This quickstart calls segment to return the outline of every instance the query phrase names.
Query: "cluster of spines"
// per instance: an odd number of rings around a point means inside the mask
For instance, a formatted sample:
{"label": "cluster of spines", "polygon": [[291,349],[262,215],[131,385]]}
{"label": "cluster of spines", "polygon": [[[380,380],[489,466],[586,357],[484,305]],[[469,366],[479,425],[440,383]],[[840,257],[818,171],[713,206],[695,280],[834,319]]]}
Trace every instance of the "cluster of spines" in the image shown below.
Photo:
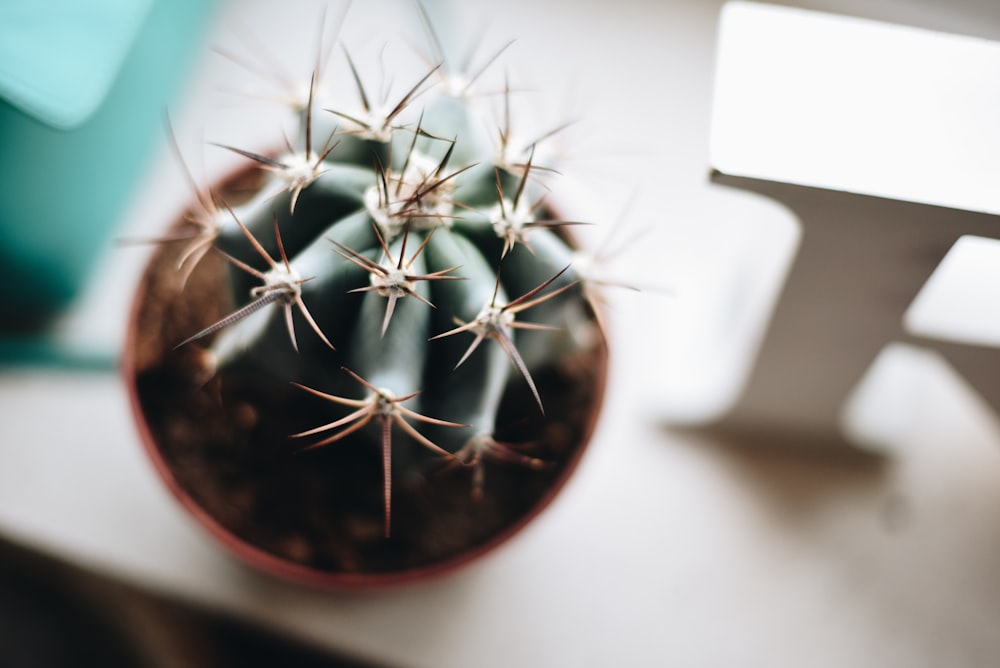
{"label": "cluster of spines", "polygon": [[[316,256],[315,245],[298,240],[289,254],[281,234],[296,224],[297,211],[308,205],[313,190],[323,190],[319,201],[351,200],[320,233],[331,262],[338,258],[354,269],[368,281],[343,290],[343,294],[385,299],[376,329],[368,327],[371,315],[362,308],[352,343],[369,351],[367,358],[351,354],[339,369],[366,393],[364,398],[341,396],[298,381],[296,372],[288,372],[289,380],[304,392],[352,410],[347,415],[291,436],[302,439],[323,435],[303,450],[313,450],[339,441],[377,421],[384,469],[385,533],[390,531],[393,428],[398,428],[435,455],[473,468],[473,496],[482,495],[484,459],[492,458],[541,470],[548,463],[493,439],[495,415],[512,365],[524,380],[542,414],[545,408],[530,371],[541,355],[526,361],[515,344],[515,330],[550,332],[560,329],[555,298],[579,286],[570,265],[575,253],[557,234],[544,233],[546,248],[536,249],[532,241],[537,231],[580,223],[540,218],[545,201],[528,202],[531,179],[545,168],[534,165],[536,141],[516,152],[511,144],[509,84],[503,90],[504,113],[492,164],[471,163],[450,168],[458,139],[425,130],[423,111],[414,127],[399,123],[401,115],[426,92],[435,73],[445,82],[455,82],[442,63],[434,66],[393,105],[373,105],[351,56],[344,50],[361,104],[362,114],[325,110],[347,129],[335,126],[315,149],[314,104],[317,76],[314,71],[303,109],[304,147],[297,151],[289,144],[281,157],[223,145],[273,174],[277,188],[234,210],[210,193],[200,192],[190,229],[172,238],[189,239],[179,264],[183,281],[210,248],[221,252],[238,272],[259,283],[248,288],[251,300],[179,344],[184,345],[223,331],[248,330],[215,340],[209,347],[218,366],[235,363],[250,350],[275,345],[259,313],[272,304],[283,306],[284,326],[293,351],[300,352],[293,319],[297,312],[329,351],[346,345],[325,332],[321,320],[306,306],[305,286],[323,282],[322,270],[302,272],[295,265],[298,254]],[[460,394],[427,402],[445,411],[465,401],[457,422],[427,415],[405,405],[422,394],[413,381],[423,375],[423,365],[391,329],[401,303],[417,303],[426,311],[415,319],[429,324],[427,309],[438,308],[425,286],[431,282],[454,284],[440,293],[464,302],[451,313],[451,326],[421,337],[426,343],[471,334],[472,340],[456,360],[454,370],[475,365],[462,379],[487,385],[468,400]],[[414,422],[449,428],[472,428],[460,447],[443,448],[416,428]],[[539,256],[547,257],[527,278],[511,282],[523,289],[509,299],[502,280]],[[454,198],[459,179],[469,171],[475,187],[475,207]],[[542,322],[521,321],[519,314],[544,304],[552,305]],[[393,138],[401,132],[409,133],[406,151],[394,156]],[[366,148],[370,160],[368,184],[356,173]],[[273,240],[269,253],[260,236],[265,217]],[[402,367],[414,366],[398,374],[386,369],[407,354]],[[337,184],[337,165],[348,171],[347,185]],[[562,354],[546,342],[540,358]],[[237,301],[248,283],[234,279]],[[479,72],[460,87],[463,99]],[[497,343],[483,353],[481,344],[489,338]],[[505,266],[510,255],[517,256],[518,267]],[[250,327],[242,324],[253,316],[260,322]],[[485,273],[489,273],[490,290],[484,293]],[[411,387],[389,387],[401,379]],[[337,160],[342,151],[349,157],[342,163]],[[337,224],[351,229],[340,235]],[[320,267],[313,258],[306,268]],[[565,126],[541,136],[544,140]]]}

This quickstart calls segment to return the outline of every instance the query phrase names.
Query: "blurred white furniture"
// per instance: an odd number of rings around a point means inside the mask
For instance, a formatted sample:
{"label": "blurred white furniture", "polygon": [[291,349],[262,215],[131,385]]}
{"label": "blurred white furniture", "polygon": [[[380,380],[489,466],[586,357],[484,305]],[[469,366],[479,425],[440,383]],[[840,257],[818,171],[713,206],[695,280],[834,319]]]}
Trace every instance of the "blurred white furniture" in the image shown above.
{"label": "blurred white furniture", "polygon": [[[941,260],[961,236],[1000,237],[1000,123],[995,122],[1000,108],[1000,43],[870,21],[738,1],[726,6],[722,15],[711,141],[712,181],[772,197],[794,212],[801,224],[799,243],[757,360],[742,395],[718,426],[741,437],[813,448],[841,442],[844,404],[886,344],[915,340],[904,326],[904,314]],[[993,405],[1000,408],[1000,333],[994,327],[992,339],[976,341],[991,347],[919,342],[940,349]],[[994,320],[985,299],[962,306],[953,296],[950,311],[935,316],[933,304],[924,303],[920,320],[944,323],[922,331],[945,337],[949,320]],[[968,283],[983,295],[1000,295],[996,274],[952,260],[953,272],[974,272]]]}

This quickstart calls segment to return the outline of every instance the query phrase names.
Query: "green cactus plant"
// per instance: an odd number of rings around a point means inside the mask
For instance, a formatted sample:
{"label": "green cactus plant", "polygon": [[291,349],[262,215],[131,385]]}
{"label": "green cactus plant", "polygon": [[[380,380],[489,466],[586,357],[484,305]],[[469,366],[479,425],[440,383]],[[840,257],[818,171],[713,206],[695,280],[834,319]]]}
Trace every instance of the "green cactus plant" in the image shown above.
{"label": "green cactus plant", "polygon": [[[538,485],[530,507],[577,456],[588,425],[555,439],[562,445],[546,445],[547,431],[560,428],[567,412],[595,409],[603,390],[593,365],[603,364],[605,349],[584,277],[577,270],[578,251],[565,228],[582,223],[560,219],[544,197],[547,181],[558,176],[550,165],[539,165],[540,141],[515,145],[511,129],[511,86],[503,86],[500,123],[480,120],[482,101],[469,95],[471,76],[459,88],[444,62],[434,64],[401,95],[384,104],[374,102],[346,47],[343,51],[354,85],[355,106],[323,106],[316,98],[317,72],[309,78],[307,99],[295,109],[301,130],[281,151],[222,146],[249,161],[236,179],[210,191],[203,188],[183,221],[164,240],[157,278],[147,280],[167,305],[137,307],[138,328],[154,333],[156,342],[134,354],[138,403],[152,432],[166,432],[160,417],[179,410],[165,399],[164,385],[189,397],[189,432],[199,432],[200,457],[230,457],[221,441],[256,450],[255,466],[317,470],[332,466],[343,479],[362,477],[371,488],[371,466],[379,465],[380,530],[375,540],[371,512],[374,489],[363,493],[367,515],[357,509],[360,502],[321,492],[309,512],[352,512],[371,553],[432,531],[426,526],[397,534],[396,514],[412,515],[416,502],[427,517],[457,505],[466,522],[500,529],[512,519],[493,520],[500,498],[490,499],[493,470],[512,478],[508,488]],[[272,551],[331,570],[353,569],[303,539],[304,528]],[[422,492],[407,495],[404,510],[393,501],[397,485]],[[271,512],[281,515],[289,504],[279,499],[253,500],[252,505],[272,503]],[[449,544],[414,560],[430,560],[459,548]],[[462,491],[452,499],[433,492],[441,486]],[[225,417],[202,422],[214,404]],[[306,482],[291,487],[324,485],[318,472]],[[237,435],[203,436],[206,431],[226,428]],[[354,477],[347,468],[356,463],[368,472]],[[171,465],[183,466],[183,455],[167,455]],[[374,570],[393,569],[389,558]],[[559,377],[545,386],[536,377]]]}

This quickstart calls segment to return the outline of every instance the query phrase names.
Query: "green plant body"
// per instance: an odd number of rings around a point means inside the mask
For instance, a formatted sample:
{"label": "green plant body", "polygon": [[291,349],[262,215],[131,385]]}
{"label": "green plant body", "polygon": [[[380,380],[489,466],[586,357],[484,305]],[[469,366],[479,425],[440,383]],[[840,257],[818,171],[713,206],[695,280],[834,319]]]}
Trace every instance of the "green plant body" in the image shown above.
{"label": "green plant body", "polygon": [[594,342],[593,315],[566,226],[580,223],[562,220],[545,198],[547,181],[559,174],[535,160],[541,140],[515,145],[511,131],[509,85],[498,95],[501,121],[481,118],[483,102],[469,95],[471,79],[459,87],[443,62],[433,65],[399,97],[375,101],[345,48],[354,89],[338,107],[316,100],[317,72],[309,80],[308,97],[297,106],[298,134],[282,151],[227,146],[267,173],[261,189],[235,206],[204,190],[180,235],[186,245],[177,270],[184,281],[206,253],[223,253],[229,264],[227,289],[235,306],[231,314],[177,345],[202,348],[206,374],[245,373],[295,387],[305,401],[315,401],[327,411],[324,418],[289,437],[302,451],[331,447],[370,447],[382,460],[386,537],[391,531],[393,475],[436,466],[471,472],[470,503],[485,485],[484,467],[492,461],[541,469],[547,463],[519,447],[496,440],[498,410],[506,389],[516,384],[531,392],[537,412],[546,412],[532,373]]}

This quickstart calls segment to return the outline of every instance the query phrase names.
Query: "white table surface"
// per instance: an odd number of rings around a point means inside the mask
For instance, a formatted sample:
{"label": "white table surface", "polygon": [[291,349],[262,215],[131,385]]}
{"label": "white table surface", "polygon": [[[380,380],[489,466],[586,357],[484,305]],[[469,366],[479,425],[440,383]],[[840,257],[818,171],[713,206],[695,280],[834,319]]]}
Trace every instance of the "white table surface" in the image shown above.
{"label": "white table surface", "polygon": [[[712,411],[738,376],[747,350],[740,340],[755,329],[780,273],[788,216],[770,202],[711,187],[705,178],[718,0],[625,1],[617,3],[516,0],[491,8],[469,2],[455,25],[477,28],[488,17],[495,44],[517,37],[506,58],[512,73],[555,90],[550,99],[568,101],[567,116],[580,118],[566,172],[583,189],[604,188],[593,204],[596,219],[614,220],[636,191],[628,218],[653,229],[635,249],[625,277],[673,290],[671,296],[618,294],[612,302],[612,374],[606,408],[590,450],[564,494],[534,524],[495,553],[444,580],[369,596],[315,593],[251,572],[230,559],[177,505],[143,459],[122,384],[114,373],[27,368],[0,371],[0,533],[89,568],[265,622],[300,637],[399,666],[986,666],[1000,660],[1000,435],[995,418],[937,358],[899,345],[881,360],[896,370],[889,381],[866,389],[858,411],[890,446],[882,464],[715,447],[657,420],[660,406],[682,404],[695,416]],[[233,121],[233,99],[217,92],[222,77],[235,69],[217,55],[208,55],[185,103],[171,111],[182,148],[200,175],[224,172],[229,157],[197,147],[203,139],[243,145],[250,127]],[[146,251],[117,249],[65,330],[75,345],[118,349],[131,292]],[[799,5],[1000,39],[1000,7],[988,2],[802,0]],[[232,25],[241,22],[291,59],[308,60],[313,34],[302,40],[300,15],[316,11],[312,2],[293,15],[283,2],[231,2],[224,9],[213,41],[232,44]],[[129,233],[156,232],[178,211],[186,186],[166,147],[124,226]],[[740,310],[720,309],[722,279],[736,261],[755,270]],[[374,5],[355,2],[350,18],[352,45],[377,35]],[[723,351],[703,344],[717,336],[724,323],[734,342]],[[387,26],[387,38],[397,37],[402,19]],[[404,31],[420,42],[419,27]]]}

